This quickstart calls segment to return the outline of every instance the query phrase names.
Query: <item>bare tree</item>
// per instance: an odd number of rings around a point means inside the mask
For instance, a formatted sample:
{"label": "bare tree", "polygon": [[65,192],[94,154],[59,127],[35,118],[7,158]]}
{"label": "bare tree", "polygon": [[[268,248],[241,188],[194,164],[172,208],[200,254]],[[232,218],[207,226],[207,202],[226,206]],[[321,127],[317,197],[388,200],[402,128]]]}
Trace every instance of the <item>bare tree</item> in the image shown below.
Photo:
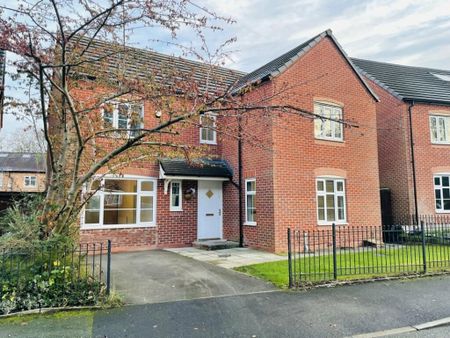
{"label": "bare tree", "polygon": [[[234,22],[229,18],[223,17],[189,0],[80,0],[18,0],[14,6],[1,6],[0,31],[0,48],[13,52],[21,57],[15,64],[21,73],[33,80],[39,93],[39,112],[42,119],[49,160],[49,183],[41,220],[46,229],[44,237],[54,233],[69,234],[81,209],[99,187],[89,188],[94,177],[108,173],[117,173],[131,162],[154,159],[162,155],[197,157],[205,150],[184,143],[180,136],[183,130],[199,126],[199,116],[212,111],[220,118],[239,123],[223,123],[216,128],[224,135],[237,138],[243,138],[242,115],[255,112],[259,117],[268,116],[274,111],[297,114],[309,118],[317,117],[312,113],[292,106],[270,105],[269,95],[248,103],[242,101],[229,77],[224,80],[223,69],[219,67],[227,56],[225,49],[235,39],[229,39],[212,50],[207,43],[206,34],[220,30],[222,25]],[[166,39],[152,39],[154,43],[177,47],[186,56],[194,57],[202,62],[187,69],[178,69],[176,57],[153,65],[142,61],[138,50],[126,46],[128,36],[137,30],[145,30],[148,36],[166,34]],[[107,124],[102,116],[112,110],[111,101],[131,106],[144,101],[155,113],[152,121],[143,125],[140,114],[132,109],[127,114],[131,123],[121,125]],[[177,35],[187,30],[196,37],[189,46],[178,43]],[[258,144],[257,136],[248,135],[247,140]],[[280,93],[287,92],[286,88],[281,88]]]}

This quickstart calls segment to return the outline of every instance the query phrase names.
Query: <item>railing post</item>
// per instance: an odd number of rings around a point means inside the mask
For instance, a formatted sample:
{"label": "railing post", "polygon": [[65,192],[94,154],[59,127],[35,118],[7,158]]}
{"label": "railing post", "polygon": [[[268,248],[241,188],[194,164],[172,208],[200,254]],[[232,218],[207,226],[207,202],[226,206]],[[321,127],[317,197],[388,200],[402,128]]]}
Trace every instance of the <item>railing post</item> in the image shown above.
{"label": "railing post", "polygon": [[110,294],[110,290],[111,272],[111,240],[108,240],[107,243],[107,265],[106,284],[106,294],[108,295]]}
{"label": "railing post", "polygon": [[289,288],[292,288],[293,286],[292,266],[292,256],[291,237],[291,230],[289,227],[287,230],[288,252],[288,264],[289,282]]}
{"label": "railing post", "polygon": [[422,248],[423,266],[424,273],[428,272],[427,271],[427,267],[426,254],[426,246],[425,229],[425,225],[423,220],[420,221],[421,229]]}
{"label": "railing post", "polygon": [[336,227],[335,223],[332,223],[332,235],[333,253],[333,274],[334,280],[337,280],[338,275],[337,272],[337,267],[336,242]]}

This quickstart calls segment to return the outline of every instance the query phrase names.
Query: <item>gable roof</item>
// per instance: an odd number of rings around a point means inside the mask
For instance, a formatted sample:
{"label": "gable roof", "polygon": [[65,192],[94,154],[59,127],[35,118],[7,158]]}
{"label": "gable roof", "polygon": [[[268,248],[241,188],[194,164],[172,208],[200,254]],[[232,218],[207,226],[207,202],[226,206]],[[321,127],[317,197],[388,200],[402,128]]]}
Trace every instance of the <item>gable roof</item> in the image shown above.
{"label": "gable roof", "polygon": [[[165,85],[169,84],[168,78],[180,81],[184,79],[189,79],[190,85],[194,82],[198,86],[199,90],[204,92],[223,91],[235,83],[247,73],[239,71],[207,64],[201,62],[168,55],[144,49],[132,47],[110,42],[94,39],[81,59],[89,61],[82,70],[84,75],[95,77],[95,73],[99,71],[105,72],[109,78],[114,79],[120,70],[124,75],[131,78],[148,79],[154,75],[155,81]],[[85,48],[91,40],[85,37],[77,36],[73,44],[77,48]]]}
{"label": "gable roof", "polygon": [[41,173],[46,173],[46,155],[42,153],[30,153],[8,152],[0,152],[0,172],[18,172]]}
{"label": "gable roof", "polygon": [[[450,104],[450,70],[446,70],[409,66],[381,62],[352,58],[353,63],[355,64],[360,72],[399,99],[407,101],[415,101],[427,103]],[[448,82],[443,78],[448,77]]]}
{"label": "gable roof", "polygon": [[353,64],[332,33],[330,29],[319,34],[303,43],[291,50],[241,78],[237,83],[234,90],[235,92],[240,90],[247,86],[261,82],[275,77],[283,72],[291,65],[315,46],[323,39],[326,37],[330,38],[349,65],[359,80],[371,96],[377,101],[379,100],[377,96],[363,78]]}

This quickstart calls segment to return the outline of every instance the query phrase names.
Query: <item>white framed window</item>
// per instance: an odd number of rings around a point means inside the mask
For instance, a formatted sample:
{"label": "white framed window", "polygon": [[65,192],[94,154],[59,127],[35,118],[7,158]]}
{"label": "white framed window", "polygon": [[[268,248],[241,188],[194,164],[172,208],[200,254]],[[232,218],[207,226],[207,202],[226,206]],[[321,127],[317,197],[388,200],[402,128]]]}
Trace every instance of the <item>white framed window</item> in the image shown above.
{"label": "white framed window", "polygon": [[104,105],[102,110],[103,124],[104,129],[116,128],[119,129],[126,129],[128,132],[122,132],[118,131],[114,136],[127,135],[130,137],[135,137],[139,135],[140,131],[144,126],[144,105],[139,103],[132,103],[110,102]]}
{"label": "white framed window", "polygon": [[322,103],[314,102],[314,113],[325,118],[323,119],[317,117],[314,121],[314,132],[315,138],[320,139],[338,141],[343,141],[343,125],[340,121],[342,120],[343,115],[342,108],[338,106]]}
{"label": "white framed window", "polygon": [[36,177],[37,176],[25,176],[24,179],[24,186],[27,187],[36,187],[36,182],[37,184]]}
{"label": "white framed window", "polygon": [[130,177],[106,177],[100,180],[95,180],[91,185],[90,189],[91,193],[95,193],[86,204],[84,214],[84,220],[82,228],[96,229],[97,228],[112,228],[143,227],[156,225],[156,209],[157,181],[153,178],[139,178],[128,176]]}
{"label": "white framed window", "polygon": [[170,184],[170,211],[182,211],[182,185],[181,181],[171,181]]}
{"label": "white framed window", "polygon": [[200,116],[200,143],[209,144],[217,144],[216,136],[216,122],[217,118],[215,115],[211,114],[205,114]]}
{"label": "white framed window", "polygon": [[245,182],[245,216],[246,214],[245,223],[247,225],[256,225],[256,203],[255,205],[256,199],[256,179],[246,179]]}
{"label": "white framed window", "polygon": [[316,179],[317,207],[318,225],[328,225],[333,223],[338,224],[346,223],[346,211],[345,188],[345,180],[341,178],[333,178],[321,177]]}
{"label": "white framed window", "polygon": [[434,175],[434,179],[435,201],[435,206],[436,212],[441,213],[450,213],[450,174],[440,174]]}
{"label": "white framed window", "polygon": [[429,119],[430,119],[430,126],[431,142],[435,144],[450,144],[450,116],[443,116],[431,115]]}

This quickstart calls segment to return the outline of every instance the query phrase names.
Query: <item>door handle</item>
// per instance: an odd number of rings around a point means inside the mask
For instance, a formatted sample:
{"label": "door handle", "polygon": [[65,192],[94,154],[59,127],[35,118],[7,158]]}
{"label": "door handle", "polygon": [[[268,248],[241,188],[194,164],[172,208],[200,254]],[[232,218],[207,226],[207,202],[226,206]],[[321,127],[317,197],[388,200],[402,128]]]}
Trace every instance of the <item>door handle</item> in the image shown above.
{"label": "door handle", "polygon": [[222,214],[222,210],[220,208],[219,210],[219,216],[223,215]]}
{"label": "door handle", "polygon": [[204,215],[209,216],[214,216],[214,213],[207,213]]}

